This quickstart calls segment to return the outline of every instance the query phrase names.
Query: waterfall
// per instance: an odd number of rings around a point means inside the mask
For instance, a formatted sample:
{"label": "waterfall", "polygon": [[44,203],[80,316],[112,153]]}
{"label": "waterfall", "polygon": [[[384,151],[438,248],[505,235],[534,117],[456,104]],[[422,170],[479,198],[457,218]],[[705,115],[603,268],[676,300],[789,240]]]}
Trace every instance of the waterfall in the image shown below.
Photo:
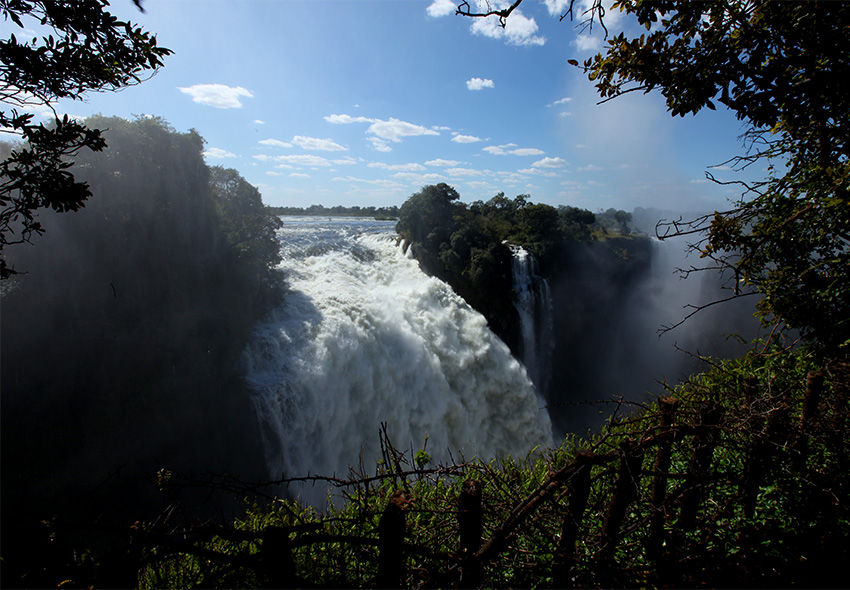
{"label": "waterfall", "polygon": [[[286,220],[280,235],[287,289],[283,305],[257,327],[243,356],[246,379],[254,393],[253,401],[261,429],[270,476],[318,474],[347,476],[348,466],[373,465],[380,456],[378,432],[381,422],[386,422],[392,443],[400,449],[419,449],[428,440],[427,450],[436,462],[463,455],[483,457],[524,456],[537,445],[552,445],[551,422],[523,366],[511,356],[509,348],[488,329],[485,318],[472,309],[442,281],[423,274],[416,261],[403,254],[391,225],[371,222],[369,227],[349,221]],[[306,501],[321,502],[326,491],[306,487],[300,492]]]}
{"label": "waterfall", "polygon": [[509,245],[513,254],[512,263],[513,286],[515,294],[514,305],[520,317],[522,361],[532,381],[541,395],[545,397],[551,376],[552,356],[554,345],[553,307],[548,281],[539,275],[536,258],[521,246]]}

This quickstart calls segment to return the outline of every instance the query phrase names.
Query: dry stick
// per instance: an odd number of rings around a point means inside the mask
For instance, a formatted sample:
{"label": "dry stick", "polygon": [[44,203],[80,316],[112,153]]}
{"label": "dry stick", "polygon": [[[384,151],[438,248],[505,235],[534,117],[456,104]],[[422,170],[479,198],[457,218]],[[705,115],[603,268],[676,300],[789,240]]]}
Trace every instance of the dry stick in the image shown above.
{"label": "dry stick", "polygon": [[597,556],[598,562],[605,568],[610,562],[620,537],[620,530],[625,519],[626,512],[629,506],[637,497],[638,482],[640,477],[644,455],[644,448],[632,439],[627,439],[621,443],[621,462],[619,474],[615,484],[610,505],[602,528],[602,546]]}
{"label": "dry stick", "polygon": [[462,588],[477,588],[481,581],[481,561],[474,556],[481,545],[483,526],[482,499],[482,492],[480,482],[470,479],[463,482],[459,500],[458,522],[461,548],[461,570],[460,583]]}
{"label": "dry stick", "polygon": [[[499,552],[510,537],[525,520],[532,515],[542,502],[553,495],[573,475],[578,463],[574,461],[551,476],[532,493],[515,506],[503,523],[494,531],[493,535],[478,551],[475,556],[483,562],[485,562]],[[618,454],[611,453],[607,454],[591,454],[589,461],[593,464],[603,464],[617,458]]]}
{"label": "dry stick", "polygon": [[684,529],[692,529],[695,524],[697,511],[705,491],[702,486],[708,475],[714,450],[718,442],[719,437],[718,426],[724,409],[717,403],[708,403],[703,406],[700,415],[700,427],[694,439],[694,449],[693,454],[681,499],[681,505],[679,517],[677,524]]}
{"label": "dry stick", "polygon": [[572,488],[567,511],[563,521],[561,535],[556,551],[553,566],[553,588],[559,588],[573,587],[572,572],[575,561],[575,551],[576,543],[589,496],[591,484],[591,469],[593,454],[586,452],[578,452],[575,463],[576,467],[570,482]]}
{"label": "dry stick", "polygon": [[388,504],[382,515],[378,525],[379,539],[378,545],[379,555],[378,571],[376,582],[377,588],[399,588],[405,575],[404,540],[406,529],[406,517],[405,512],[411,507],[413,502],[411,494],[405,489],[393,491]]}
{"label": "dry stick", "polygon": [[676,410],[678,406],[678,399],[671,397],[665,397],[659,400],[660,412],[659,428],[662,438],[659,442],[659,446],[654,466],[655,476],[652,487],[651,500],[653,511],[650,523],[650,532],[647,542],[647,550],[648,556],[651,561],[657,562],[661,555],[661,550],[664,540],[664,525],[666,518],[666,509],[665,504],[667,492],[668,477],[671,461],[672,442],[675,435],[673,428]]}

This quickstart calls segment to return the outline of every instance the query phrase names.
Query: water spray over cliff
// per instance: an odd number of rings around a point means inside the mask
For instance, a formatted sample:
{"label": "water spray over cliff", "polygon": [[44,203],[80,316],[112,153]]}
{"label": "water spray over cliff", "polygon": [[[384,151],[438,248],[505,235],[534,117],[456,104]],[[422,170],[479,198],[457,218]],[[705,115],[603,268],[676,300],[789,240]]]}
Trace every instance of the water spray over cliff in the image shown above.
{"label": "water spray over cliff", "polygon": [[348,466],[358,464],[361,453],[366,466],[380,458],[378,431],[381,421],[387,422],[390,437],[399,448],[419,448],[428,436],[428,451],[437,461],[448,458],[448,451],[487,458],[506,455],[523,456],[537,445],[552,444],[550,420],[523,366],[511,356],[508,347],[488,330],[485,319],[472,309],[443,282],[423,274],[416,261],[403,254],[391,225],[371,222],[369,231],[363,233],[364,225],[342,220],[321,222],[303,220],[299,223],[288,222],[281,233],[288,290],[284,305],[258,327],[244,355],[247,379],[255,393],[254,401],[263,436],[270,475],[345,474]]}

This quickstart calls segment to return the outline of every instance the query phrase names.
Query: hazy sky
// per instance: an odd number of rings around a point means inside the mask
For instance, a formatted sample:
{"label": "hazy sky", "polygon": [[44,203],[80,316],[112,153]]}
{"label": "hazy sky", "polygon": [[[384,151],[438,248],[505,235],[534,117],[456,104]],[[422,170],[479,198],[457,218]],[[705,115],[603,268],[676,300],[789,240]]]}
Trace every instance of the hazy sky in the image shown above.
{"label": "hazy sky", "polygon": [[[710,112],[682,119],[669,117],[659,95],[631,94],[600,106],[592,85],[567,59],[584,60],[603,44],[601,28],[581,35],[575,22],[559,21],[563,0],[526,0],[502,30],[495,22],[456,16],[451,0],[146,0],[141,14],[129,0],[113,0],[112,12],[156,34],[160,44],[175,51],[155,78],[121,92],[90,95],[85,101],[61,103],[58,110],[74,115],[158,115],[182,132],[194,127],[207,141],[206,162],[236,169],[260,189],[268,205],[398,205],[424,185],[443,181],[457,188],[464,202],[489,198],[501,190],[509,197],[528,192],[535,202],[576,205],[590,209],[650,207],[696,210],[724,208],[730,190],[705,182],[705,170],[740,152],[741,125],[727,112]],[[610,16],[610,29],[622,30],[623,22]],[[714,172],[726,179],[733,173],[721,169]],[[14,27],[0,22],[4,36]]]}

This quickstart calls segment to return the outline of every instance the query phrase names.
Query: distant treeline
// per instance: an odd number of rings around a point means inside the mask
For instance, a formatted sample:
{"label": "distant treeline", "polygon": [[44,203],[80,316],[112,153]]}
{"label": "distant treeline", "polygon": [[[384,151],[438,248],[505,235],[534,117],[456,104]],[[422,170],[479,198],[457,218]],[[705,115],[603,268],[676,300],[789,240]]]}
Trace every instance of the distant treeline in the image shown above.
{"label": "distant treeline", "polygon": [[611,209],[595,214],[588,210],[569,206],[556,207],[532,202],[529,195],[519,195],[512,200],[500,192],[486,202],[478,200],[470,204],[461,202],[459,193],[451,186],[442,183],[427,186],[409,197],[399,210],[399,221],[396,228],[426,273],[446,281],[473,307],[486,317],[491,328],[513,349],[517,340],[518,320],[513,304],[511,263],[513,256],[508,244],[523,247],[538,259],[544,274],[556,274],[552,269],[575,257],[578,245],[605,242],[606,260],[624,268],[613,271],[619,277],[627,276],[635,266],[636,259],[645,260],[645,240],[632,237],[632,213]]}
{"label": "distant treeline", "polygon": [[329,217],[340,216],[373,217],[377,219],[394,219],[398,218],[399,212],[399,206],[381,207],[373,207],[375,206],[363,207],[356,206],[348,207],[340,206],[326,207],[322,205],[312,205],[306,208],[294,207],[268,207],[268,210],[274,215],[328,216]]}

